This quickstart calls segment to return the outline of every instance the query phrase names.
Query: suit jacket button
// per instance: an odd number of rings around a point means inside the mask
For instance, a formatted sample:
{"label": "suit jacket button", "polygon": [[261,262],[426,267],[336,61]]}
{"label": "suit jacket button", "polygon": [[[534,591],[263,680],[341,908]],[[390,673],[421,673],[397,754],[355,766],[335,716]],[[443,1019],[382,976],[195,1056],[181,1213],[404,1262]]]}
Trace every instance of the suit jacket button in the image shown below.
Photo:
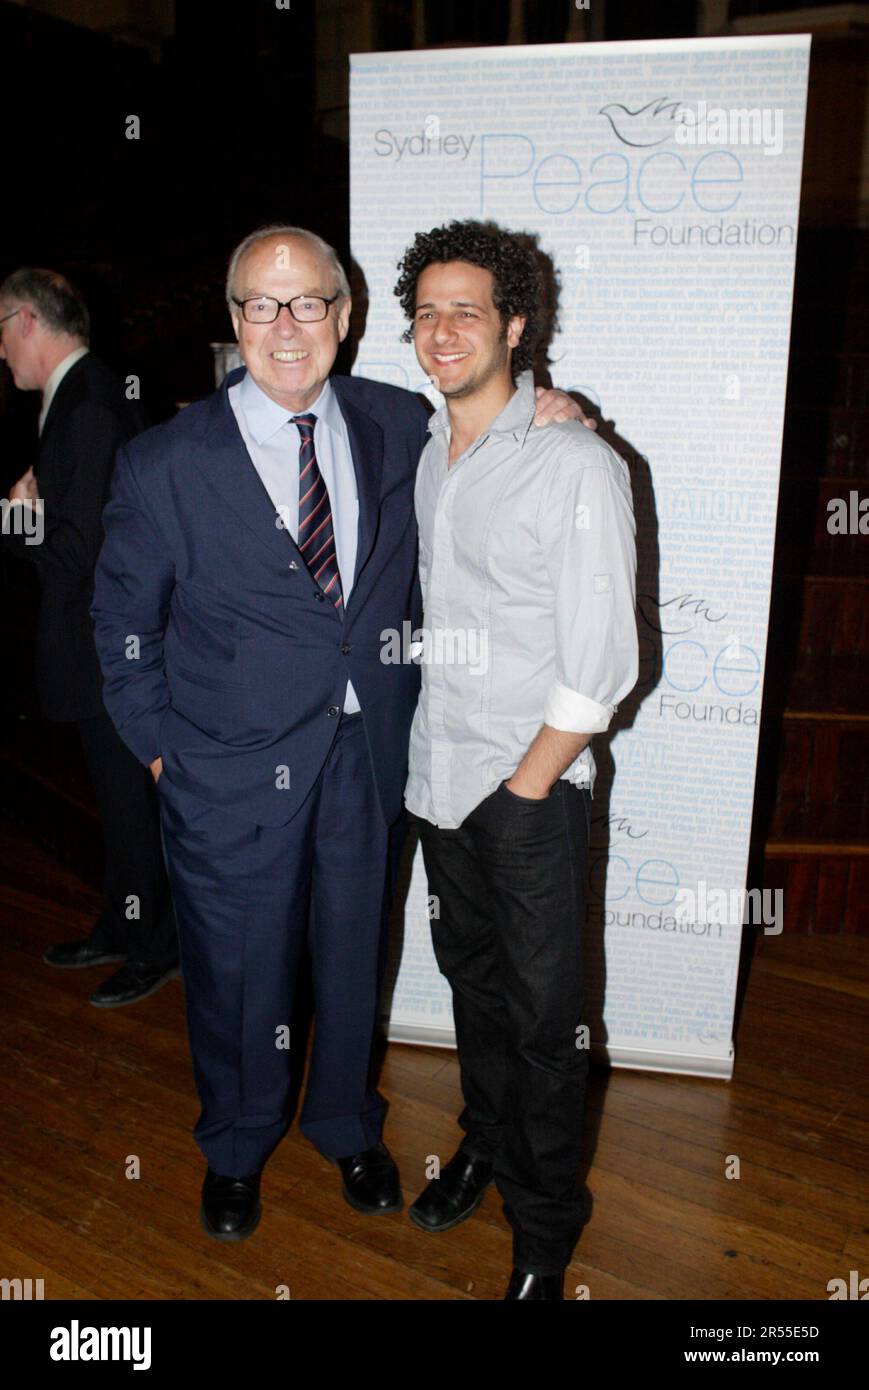
{"label": "suit jacket button", "polygon": [[296,561],[293,560],[289,562],[288,567],[291,571],[297,571],[299,567]]}
{"label": "suit jacket button", "polygon": [[351,644],[343,643],[340,649],[342,654],[348,654],[351,652],[352,648]]}
{"label": "suit jacket button", "polygon": [[319,601],[325,601],[325,596],[322,590],[318,589],[314,591],[314,598]]}
{"label": "suit jacket button", "polygon": [[329,717],[337,717],[340,713],[340,709],[337,705],[333,705],[328,708],[327,712]]}

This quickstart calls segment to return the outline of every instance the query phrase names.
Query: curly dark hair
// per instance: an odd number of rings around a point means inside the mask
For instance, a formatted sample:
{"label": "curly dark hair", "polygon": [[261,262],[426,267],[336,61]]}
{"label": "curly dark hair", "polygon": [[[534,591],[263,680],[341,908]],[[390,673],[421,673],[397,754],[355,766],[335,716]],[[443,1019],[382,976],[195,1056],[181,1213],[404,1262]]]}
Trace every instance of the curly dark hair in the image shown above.
{"label": "curly dark hair", "polygon": [[519,343],[512,353],[511,365],[514,376],[532,367],[540,331],[539,318],[543,287],[536,251],[536,239],[532,234],[507,232],[492,221],[454,221],[425,233],[418,233],[398,264],[401,274],[394,290],[410,323],[401,340],[412,342],[417,279],[429,264],[463,261],[490,271],[494,279],[493,298],[505,331],[510,318],[517,314],[527,320]]}

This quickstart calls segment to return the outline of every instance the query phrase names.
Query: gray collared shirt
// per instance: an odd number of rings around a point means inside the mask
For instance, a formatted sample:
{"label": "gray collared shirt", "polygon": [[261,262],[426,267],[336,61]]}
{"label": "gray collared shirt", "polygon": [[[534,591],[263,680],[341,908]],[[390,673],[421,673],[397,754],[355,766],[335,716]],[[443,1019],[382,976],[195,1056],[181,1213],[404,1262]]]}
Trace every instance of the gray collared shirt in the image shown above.
{"label": "gray collared shirt", "polygon": [[[228,397],[252,462],[279,516],[295,542],[298,534],[300,432],[287,409],[271,399],[257,385],[250,373],[246,372],[242,380],[228,390]],[[353,585],[357,554],[359,506],[356,478],[346,424],[328,379],[317,399],[304,413],[315,414],[314,446],[318,467],[328,489],[345,610]],[[346,714],[357,712],[361,707],[352,685],[348,680],[344,706]]]}
{"label": "gray collared shirt", "polygon": [[[621,456],[578,421],[534,428],[535,401],[532,372],[523,372],[509,402],[484,433],[449,467],[450,426],[446,406],[434,414],[416,480],[415,501],[420,540],[420,567],[425,613],[423,630],[415,634],[414,655],[422,666],[422,689],[412,728],[406,801],[409,810],[443,828],[455,828],[516,769],[543,724],[577,733],[603,732],[638,677],[635,525],[628,468]],[[568,781],[592,789],[597,771],[589,744],[562,775]]]}

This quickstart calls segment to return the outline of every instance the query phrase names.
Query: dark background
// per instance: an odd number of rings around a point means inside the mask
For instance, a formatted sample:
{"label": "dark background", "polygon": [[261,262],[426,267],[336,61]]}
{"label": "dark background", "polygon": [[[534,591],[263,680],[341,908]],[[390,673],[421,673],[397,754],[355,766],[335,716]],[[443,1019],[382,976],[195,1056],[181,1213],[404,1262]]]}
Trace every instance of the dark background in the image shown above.
{"label": "dark background", "polygon": [[[274,0],[235,0],[215,5],[199,0],[94,5],[68,0],[34,6],[0,1],[3,105],[6,117],[3,181],[5,191],[0,276],[21,264],[49,265],[78,281],[93,309],[93,348],[124,371],[140,374],[144,400],[154,418],[169,416],[176,402],[204,394],[214,385],[209,342],[232,338],[221,289],[228,253],[241,235],[267,220],[290,220],[316,229],[348,257],[347,58],[362,36],[378,50],[424,47],[558,41],[582,35],[602,39],[689,36],[698,32],[700,0],[670,0],[658,6],[643,0],[594,0],[589,14],[579,14],[568,0],[371,0],[366,6],[334,0],[289,0],[290,9],[277,9]],[[38,400],[10,391],[6,368],[0,368],[0,486],[24,472]],[[799,7],[779,0],[731,0],[729,17]],[[125,138],[129,115],[141,119],[140,139]],[[370,20],[363,28],[352,21],[364,8]]]}

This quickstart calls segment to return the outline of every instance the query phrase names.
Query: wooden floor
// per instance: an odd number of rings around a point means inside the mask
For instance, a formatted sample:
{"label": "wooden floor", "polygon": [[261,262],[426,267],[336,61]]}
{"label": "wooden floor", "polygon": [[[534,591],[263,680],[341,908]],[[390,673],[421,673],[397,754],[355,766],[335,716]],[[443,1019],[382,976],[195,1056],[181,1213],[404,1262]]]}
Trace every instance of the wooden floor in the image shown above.
{"label": "wooden floor", "polygon": [[[0,1142],[0,1277],[44,1278],[46,1299],[273,1299],[280,1285],[295,1299],[501,1299],[512,1247],[494,1188],[472,1220],[443,1236],[425,1236],[402,1214],[370,1219],[352,1212],[340,1195],[337,1172],[292,1128],[265,1170],[263,1222],[252,1239],[229,1247],[208,1240],[197,1223],[203,1162],[190,1133],[198,1111],[186,1041],[180,980],[135,1006],[105,1012],[87,1004],[88,994],[111,968],[69,972],[48,969],[40,959],[47,944],[86,932],[98,905],[94,894],[11,827],[0,826],[2,1138]],[[566,1297],[585,1284],[593,1299],[826,1299],[829,1279],[869,1273],[869,1028],[869,948],[865,937],[770,937],[759,942],[738,1033],[735,1079],[730,1083],[595,1069],[590,1084],[586,1127],[590,1216],[568,1273]],[[424,1185],[426,1156],[450,1157],[459,1134],[454,1120],[461,1103],[456,1060],[451,1051],[390,1046],[380,1087],[391,1103],[385,1137],[401,1168],[407,1204]],[[124,1171],[132,1154],[141,1160],[141,1178],[129,1181]],[[740,1159],[739,1181],[724,1177],[729,1154]]]}

